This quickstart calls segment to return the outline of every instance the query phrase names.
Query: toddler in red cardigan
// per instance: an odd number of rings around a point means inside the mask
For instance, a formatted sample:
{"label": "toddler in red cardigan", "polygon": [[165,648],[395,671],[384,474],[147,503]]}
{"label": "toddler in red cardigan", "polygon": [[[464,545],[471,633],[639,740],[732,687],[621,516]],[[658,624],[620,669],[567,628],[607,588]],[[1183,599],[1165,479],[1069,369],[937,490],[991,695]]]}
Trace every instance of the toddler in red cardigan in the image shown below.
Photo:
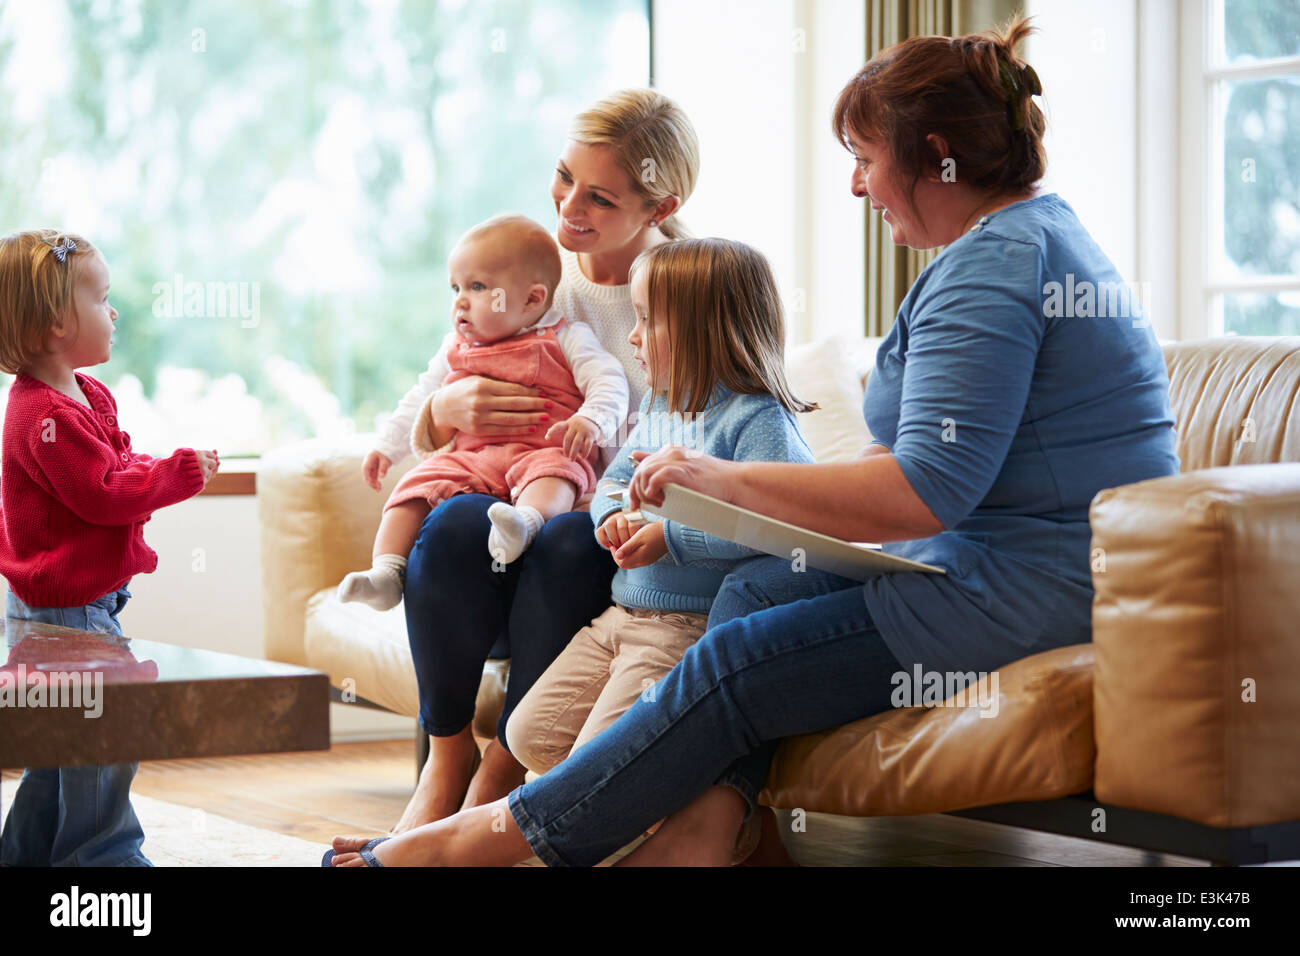
{"label": "toddler in red cardigan", "polygon": [[[134,574],[154,571],[158,555],[144,543],[143,528],[152,511],[196,495],[219,468],[217,452],[184,448],[161,460],[134,452],[118,421],[115,400],[104,384],[76,370],[109,361],[117,312],[108,302],[109,276],[105,260],[83,236],[49,230],[21,232],[0,240],[0,370],[17,375],[9,391],[0,456],[0,572],[9,584],[5,616],[121,635],[117,617],[130,594],[125,587]],[[151,865],[141,852],[143,834],[128,797],[137,764],[26,769],[0,836],[0,865]]]}

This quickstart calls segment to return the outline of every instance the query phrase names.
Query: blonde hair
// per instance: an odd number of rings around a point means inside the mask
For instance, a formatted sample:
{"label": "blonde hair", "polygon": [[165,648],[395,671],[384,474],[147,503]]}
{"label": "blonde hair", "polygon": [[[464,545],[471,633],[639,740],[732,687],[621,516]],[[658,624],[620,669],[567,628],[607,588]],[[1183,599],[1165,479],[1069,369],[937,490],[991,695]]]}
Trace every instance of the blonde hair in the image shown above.
{"label": "blonde hair", "polygon": [[[62,317],[72,308],[75,284],[81,259],[98,253],[95,247],[79,234],[49,229],[39,229],[15,233],[0,240],[0,370],[15,375],[44,351],[46,338]],[[76,245],[74,251],[66,251],[62,262],[55,253],[55,246],[63,248],[66,240]]]}
{"label": "blonde hair", "polygon": [[[684,204],[693,191],[698,177],[699,151],[696,132],[685,112],[671,99],[651,89],[625,89],[605,97],[573,118],[568,137],[581,144],[610,146],[635,191],[651,206],[674,194]],[[657,225],[658,230],[669,239],[685,238],[688,233],[675,213]]]}
{"label": "blonde hair", "polygon": [[770,394],[792,413],[812,411],[819,406],[795,398],[784,376],[784,312],[769,263],[761,253],[742,243],[718,238],[695,238],[660,244],[641,253],[631,266],[630,277],[645,269],[648,321],[651,331],[659,316],[669,323],[670,367],[667,404],[671,412],[698,413],[708,406],[717,383],[739,394]]}
{"label": "blonde hair", "polygon": [[547,292],[544,308],[549,308],[562,275],[562,265],[559,250],[554,237],[541,225],[528,217],[517,214],[500,214],[472,227],[461,236],[455,245],[460,246],[476,240],[493,239],[499,240],[504,244],[503,257],[497,266],[530,283],[535,282],[545,285]]}

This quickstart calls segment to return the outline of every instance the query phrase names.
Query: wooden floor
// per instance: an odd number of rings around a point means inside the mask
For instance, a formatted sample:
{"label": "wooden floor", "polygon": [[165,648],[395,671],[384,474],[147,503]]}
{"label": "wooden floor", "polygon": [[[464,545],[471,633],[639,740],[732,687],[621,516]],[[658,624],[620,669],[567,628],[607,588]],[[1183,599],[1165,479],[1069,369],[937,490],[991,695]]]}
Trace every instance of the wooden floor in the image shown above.
{"label": "wooden floor", "polygon": [[[141,764],[132,792],[195,808],[249,825],[324,844],[338,834],[383,834],[397,820],[415,782],[414,742],[406,740],[337,744],[326,752],[152,762]],[[781,814],[784,839],[793,857],[804,865],[927,866],[1203,866],[1203,861],[1145,852],[942,815],[896,818],[851,818],[808,813],[805,832],[791,832],[789,814]]]}

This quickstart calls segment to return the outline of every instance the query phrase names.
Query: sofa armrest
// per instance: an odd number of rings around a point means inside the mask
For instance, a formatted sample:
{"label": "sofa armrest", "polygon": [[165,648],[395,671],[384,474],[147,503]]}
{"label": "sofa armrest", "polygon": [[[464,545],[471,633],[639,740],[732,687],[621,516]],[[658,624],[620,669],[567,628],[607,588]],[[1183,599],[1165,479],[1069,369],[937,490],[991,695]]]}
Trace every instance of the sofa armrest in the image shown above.
{"label": "sofa armrest", "polygon": [[320,589],[337,585],[348,571],[369,567],[374,537],[388,494],[407,467],[390,469],[382,492],[374,492],[361,478],[361,464],[374,436],[357,435],[344,439],[318,439],[296,443],[263,455],[257,482],[264,598],[264,651],[267,659],[305,665],[304,626],[308,599]]}
{"label": "sofa armrest", "polygon": [[1217,827],[1246,827],[1300,819],[1300,637],[1296,628],[1300,585],[1300,463],[1207,469],[1103,491],[1092,503],[1093,632],[1096,662],[1094,700],[1097,755],[1094,793],[1103,802],[1174,815]]}

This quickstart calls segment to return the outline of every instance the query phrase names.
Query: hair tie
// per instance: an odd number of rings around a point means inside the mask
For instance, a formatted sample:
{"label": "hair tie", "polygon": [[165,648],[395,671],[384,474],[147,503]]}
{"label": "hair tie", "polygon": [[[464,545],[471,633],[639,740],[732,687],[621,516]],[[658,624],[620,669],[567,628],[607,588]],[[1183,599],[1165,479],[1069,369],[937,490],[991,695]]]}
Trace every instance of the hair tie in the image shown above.
{"label": "hair tie", "polygon": [[76,244],[71,239],[64,237],[61,244],[52,243],[47,240],[41,240],[52,248],[54,257],[62,264],[66,262],[66,257],[69,252],[75,252],[77,248]]}

